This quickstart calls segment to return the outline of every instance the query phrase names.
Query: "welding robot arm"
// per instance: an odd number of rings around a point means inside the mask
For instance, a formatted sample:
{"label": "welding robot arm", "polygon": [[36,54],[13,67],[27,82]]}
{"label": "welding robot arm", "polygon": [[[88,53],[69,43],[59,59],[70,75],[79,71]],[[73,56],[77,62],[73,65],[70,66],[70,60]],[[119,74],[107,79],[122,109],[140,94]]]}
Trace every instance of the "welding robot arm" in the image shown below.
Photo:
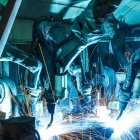
{"label": "welding robot arm", "polygon": [[[57,45],[57,49],[52,54],[49,48],[48,47],[45,56],[49,56],[46,59],[51,68],[48,67],[48,72],[50,76],[50,80],[52,84],[52,90],[54,90],[54,95],[56,99],[56,100],[52,100],[50,102],[49,109],[51,113],[54,113],[54,105],[55,101],[59,98],[64,96],[61,95],[62,92],[57,89],[58,85],[57,87],[58,82],[62,80],[60,77],[61,76],[66,72],[73,61],[82,51],[83,50],[90,45],[93,44],[97,43],[104,35],[112,36],[112,32],[114,35],[114,31],[104,32],[101,28],[102,23],[106,20],[106,15],[114,11],[114,6],[112,5],[117,5],[119,4],[121,0],[95,0],[97,1],[92,0],[84,11],[77,17],[71,30],[72,34],[71,37],[58,39],[60,41]],[[3,54],[1,60],[4,61],[11,61],[23,66],[28,69],[33,73],[35,73],[36,76],[35,81],[36,79],[35,87],[36,87],[41,70],[42,66],[42,65],[39,60],[34,58],[33,56],[28,54],[23,51],[22,51],[16,47],[10,46],[5,47],[5,50],[6,49]],[[42,38],[42,46],[45,46],[46,44],[44,36],[47,36],[47,29],[43,34],[40,39]],[[41,48],[39,45],[39,48],[40,52],[44,52],[46,48],[45,47]],[[44,58],[44,55],[42,55],[42,61],[46,69]],[[52,99],[53,94],[49,94],[48,97],[49,95]]]}
{"label": "welding robot arm", "polygon": [[[53,26],[50,23],[44,22],[38,26],[37,32],[38,39],[40,42],[39,48],[37,52],[44,52],[40,54],[40,58],[41,62],[46,63],[48,69],[48,73],[50,78],[50,83],[52,83],[52,89],[56,95],[54,96],[57,98],[62,95],[61,94],[56,88],[59,82],[56,81],[60,80],[61,81],[60,75],[61,77],[69,68],[71,64],[80,53],[87,47],[92,44],[94,44],[98,42],[103,36],[107,36],[112,37],[115,33],[115,32],[112,27],[111,29],[113,30],[109,30],[107,31],[102,29],[102,24],[106,19],[106,15],[112,13],[114,9],[114,5],[119,4],[121,0],[95,0],[97,1],[92,0],[87,7],[76,19],[72,27],[71,31],[71,35],[68,37],[59,33],[59,35],[57,29],[55,36],[57,36],[55,40],[56,47],[52,52],[50,46],[53,46],[47,44],[53,44],[47,41],[49,36],[48,32],[49,30],[48,25]],[[104,2],[106,2],[106,5],[104,5]],[[44,55],[44,59],[42,59],[43,57]],[[61,32],[63,31],[58,31]]]}
{"label": "welding robot arm", "polygon": [[123,112],[125,109],[127,105],[133,94],[132,89],[134,82],[135,79],[138,72],[140,68],[140,49],[138,49],[131,55],[130,60],[130,61],[127,67],[126,78],[123,86],[121,90],[120,91],[119,99],[120,101],[120,113],[117,119],[118,119],[122,116]]}
{"label": "welding robot arm", "polygon": [[[92,0],[87,7],[76,19],[71,29],[71,36],[63,41],[59,44],[55,54],[55,62],[56,76],[60,74],[61,72],[64,73],[68,70],[71,64],[80,53],[91,44],[96,44],[102,37],[106,36],[112,38],[113,38],[116,32],[114,29],[115,29],[112,25],[113,22],[110,24],[110,26],[106,27],[107,23],[109,26],[109,21],[106,21],[106,20],[106,16],[114,11],[115,9],[114,5],[118,5],[120,2],[120,0],[103,0],[105,1],[99,0],[95,0],[97,1]],[[113,21],[114,21],[114,25],[116,25],[115,22],[113,15],[111,15]],[[57,90],[55,90],[55,95],[57,98]],[[104,2],[106,2],[106,5],[104,5]],[[104,24],[103,24],[105,21],[107,22]],[[56,84],[57,82],[58,81],[54,82]]]}
{"label": "welding robot arm", "polygon": [[7,43],[4,49],[3,53],[0,59],[0,61],[9,61],[20,65],[24,67],[29,70],[29,71],[33,73],[34,77],[34,80],[32,81],[30,81],[29,85],[24,84],[26,85],[23,86],[31,89],[37,89],[37,86],[40,74],[42,68],[42,64],[38,59],[33,56],[33,53],[32,55],[28,53],[25,50],[24,52],[25,47],[23,50],[15,46],[8,44]]}
{"label": "welding robot arm", "polygon": [[[106,19],[106,15],[111,13],[114,9],[113,5],[118,4],[119,4],[120,0],[107,0],[103,1],[98,0],[96,1],[92,0],[87,7],[76,19],[71,29],[71,36],[66,39],[59,44],[55,53],[55,58],[54,62],[55,62],[54,66],[56,71],[55,72],[55,77],[57,77],[57,78],[53,78],[55,79],[54,86],[54,91],[55,97],[59,99],[59,97],[63,92],[64,91],[60,92],[56,88],[58,84],[59,83],[61,82],[61,78],[59,78],[60,80],[60,82],[58,81],[58,77],[59,77],[69,69],[69,68],[72,63],[81,52],[90,45],[92,44],[96,44],[103,36],[108,36],[112,38],[115,34],[115,32],[113,28],[109,28],[112,30],[103,29],[106,27],[102,25]],[[106,2],[106,5],[104,5],[104,2]]]}
{"label": "welding robot arm", "polygon": [[[57,99],[61,99],[63,97],[64,91],[62,87],[61,89],[62,83],[62,76],[65,75],[71,64],[80,53],[87,47],[92,44],[94,44],[98,42],[102,37],[107,35],[108,36],[112,37],[112,34],[116,34],[114,30],[107,31],[109,32],[104,32],[102,29],[102,24],[106,19],[106,15],[112,12],[113,12],[114,8],[113,5],[118,4],[119,4],[120,0],[95,0],[97,1],[92,0],[87,7],[76,19],[72,27],[70,36],[66,38],[65,37],[64,35],[58,35],[60,38],[59,42],[57,37],[55,42],[56,43],[56,47],[54,48],[52,52],[51,49],[50,44],[48,47],[48,39],[49,33],[48,35],[49,28],[45,28],[47,27],[45,22],[39,26],[37,33],[38,39],[40,42],[40,44],[37,52],[41,52],[40,59],[42,63],[43,61],[44,69],[49,72],[45,74],[49,75],[51,91],[52,92],[47,95],[53,100],[49,100],[48,109],[53,115],[54,111],[54,105],[57,100]],[[58,32],[56,29],[56,34],[57,36]],[[104,2],[106,2],[106,5],[104,5]]]}
{"label": "welding robot arm", "polygon": [[[66,72],[69,68],[71,64],[80,53],[86,48],[90,45],[93,44],[97,43],[101,38],[105,36],[109,36],[112,39],[115,34],[114,28],[110,28],[110,30],[104,29],[102,29],[106,27],[102,26],[102,25],[106,19],[106,15],[111,13],[114,9],[113,5],[118,5],[120,2],[120,0],[110,0],[100,1],[98,0],[94,1],[92,0],[87,7],[76,19],[73,25],[71,30],[72,34],[69,38],[61,42],[58,46],[58,48],[55,54],[55,69],[56,71],[55,76],[58,76]],[[57,89],[55,89],[55,97],[58,99],[60,94],[57,94]],[[59,83],[56,80],[54,83],[54,87],[56,87],[55,84]],[[106,5],[103,3],[106,2]]]}
{"label": "welding robot arm", "polygon": [[[115,33],[115,32],[112,27],[112,30],[104,30],[102,25],[105,21],[106,19],[106,15],[112,13],[114,9],[113,10],[113,5],[117,4],[118,5],[119,4],[121,0],[103,0],[105,1],[99,0],[95,0],[97,1],[92,0],[87,7],[76,19],[72,27],[71,32],[72,30],[72,34],[71,38],[63,43],[57,48],[59,48],[56,53],[56,61],[57,59],[56,65],[58,68],[56,69],[59,69],[59,65],[61,67],[63,67],[63,71],[66,71],[75,58],[87,47],[92,44],[94,44],[98,42],[103,36],[107,36],[112,37]],[[103,3],[106,2],[106,4]]]}

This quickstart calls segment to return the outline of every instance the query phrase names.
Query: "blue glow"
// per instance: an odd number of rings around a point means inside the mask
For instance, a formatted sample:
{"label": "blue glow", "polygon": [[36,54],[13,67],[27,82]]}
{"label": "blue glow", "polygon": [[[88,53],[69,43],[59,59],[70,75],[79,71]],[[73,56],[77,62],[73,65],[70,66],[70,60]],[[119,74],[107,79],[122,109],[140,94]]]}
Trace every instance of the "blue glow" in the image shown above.
{"label": "blue glow", "polygon": [[140,136],[136,136],[135,132],[137,127],[137,129],[139,129],[140,123],[140,104],[139,104],[135,106],[126,112],[125,113],[120,119],[118,122],[117,120],[113,126],[114,130],[114,135],[112,137],[120,139],[124,140],[123,139],[133,140],[132,139],[134,140]]}
{"label": "blue glow", "polygon": [[136,104],[131,106],[131,105],[128,107],[126,111],[118,121],[115,120],[117,119],[111,119],[107,117],[105,119],[105,117],[103,118],[105,123],[105,127],[112,127],[114,130],[114,134],[113,132],[112,139],[115,140],[125,140],[123,139],[131,140],[133,139],[134,140],[140,136],[138,136],[134,133],[137,131],[138,131],[140,124],[140,104],[136,103]]}
{"label": "blue glow", "polygon": [[[64,134],[65,135],[75,132],[84,132],[88,129],[90,128],[95,129],[94,134],[89,133],[89,137],[92,137],[92,135],[98,135],[96,131],[97,131],[96,128],[98,128],[99,124],[101,124],[102,128],[106,129],[111,128],[113,128],[114,132],[111,137],[111,140],[123,140],[125,139],[130,140],[134,140],[139,137],[136,133],[140,125],[140,105],[138,102],[133,105],[128,106],[127,110],[126,111],[120,119],[119,121],[116,121],[116,118],[111,118],[109,114],[110,114],[110,111],[104,106],[98,106],[97,109],[97,115],[95,116],[92,114],[88,114],[86,115],[82,114],[77,117],[79,118],[75,120],[74,117],[71,116],[71,120],[73,121],[70,121],[70,115],[68,120],[63,118],[63,114],[57,110],[58,111],[56,114],[54,121],[55,121],[51,127],[47,129],[46,129],[48,117],[47,119],[46,117],[44,121],[42,118],[43,122],[42,124],[39,128],[38,126],[38,130],[41,136],[42,140],[53,140],[53,138],[56,139],[56,135],[58,140],[61,138],[59,136]],[[100,135],[99,137],[103,137],[99,131]],[[82,137],[82,136],[83,135],[79,136]]]}

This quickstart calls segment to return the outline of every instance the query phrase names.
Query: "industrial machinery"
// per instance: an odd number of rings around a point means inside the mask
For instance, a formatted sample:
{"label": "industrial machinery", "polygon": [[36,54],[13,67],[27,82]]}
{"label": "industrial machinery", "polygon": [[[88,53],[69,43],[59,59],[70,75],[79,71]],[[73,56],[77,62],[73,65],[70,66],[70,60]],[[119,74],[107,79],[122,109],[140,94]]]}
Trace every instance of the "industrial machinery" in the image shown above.
{"label": "industrial machinery", "polygon": [[[16,15],[21,2],[20,0],[13,0],[9,1],[7,0],[6,2],[0,1],[0,47],[1,45],[0,54],[2,63],[2,67],[0,79],[0,111],[6,113],[6,118],[12,116],[27,115],[31,116],[37,102],[43,98],[46,100],[48,112],[51,114],[51,119],[48,126],[52,126],[55,109],[55,105],[62,99],[69,96],[68,85],[69,81],[67,77],[68,75],[72,78],[76,79],[76,83],[72,85],[77,89],[77,98],[81,98],[87,97],[85,100],[94,104],[93,109],[96,105],[108,105],[108,102],[113,101],[116,100],[120,102],[120,112],[118,119],[120,118],[133,94],[132,87],[135,93],[139,92],[139,47],[139,21],[135,19],[132,23],[130,11],[134,12],[139,18],[139,8],[138,10],[139,1],[134,0],[131,7],[131,0],[126,2],[119,0],[95,0],[97,1],[91,0],[84,10],[77,16],[72,24],[71,28],[64,28],[62,22],[50,16],[40,18],[31,23],[33,26],[29,28],[32,33],[32,37],[27,46],[7,42],[7,38],[9,34]],[[116,88],[117,82],[115,72],[119,72],[122,70],[126,72],[126,78],[121,89],[118,85],[120,96],[116,99],[114,99],[116,95],[114,88]],[[13,66],[16,69],[13,78],[10,74],[10,69],[6,71],[7,66],[6,61],[18,64]],[[24,104],[26,104],[27,108],[20,102],[20,96],[24,94],[27,97],[31,98],[30,102],[26,97]],[[126,59],[124,54],[126,49],[131,53],[130,59]],[[3,110],[6,100],[9,104],[8,111]],[[91,100],[96,99],[95,105]],[[5,12],[9,15],[5,17]],[[19,72],[21,68],[23,72]],[[92,46],[92,51],[89,50]],[[31,106],[31,111],[28,107]],[[92,113],[92,106],[90,109]],[[27,5],[26,2],[23,6]],[[12,111],[11,115],[8,114]],[[114,97],[112,101],[112,95]]]}

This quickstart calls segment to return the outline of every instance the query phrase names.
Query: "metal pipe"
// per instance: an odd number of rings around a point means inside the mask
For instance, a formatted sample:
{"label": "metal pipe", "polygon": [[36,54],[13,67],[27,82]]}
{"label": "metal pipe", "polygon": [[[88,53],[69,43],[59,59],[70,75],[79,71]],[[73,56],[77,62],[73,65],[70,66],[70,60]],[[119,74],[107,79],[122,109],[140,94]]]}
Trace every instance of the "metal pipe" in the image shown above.
{"label": "metal pipe", "polygon": [[[118,39],[122,40],[123,38],[125,42],[136,42],[140,41],[140,37],[136,36],[137,37],[129,37],[117,38]],[[110,41],[110,38],[106,37],[102,38],[99,42],[103,42],[101,43],[105,42],[103,43],[108,42]]]}
{"label": "metal pipe", "polygon": [[15,18],[17,14],[19,8],[21,4],[22,0],[16,0],[15,4],[14,5],[13,9],[11,13],[8,21],[5,29],[1,39],[0,42],[0,48],[1,46],[0,53],[0,58],[1,56],[3,51],[6,43],[9,35],[12,27],[15,20]]}

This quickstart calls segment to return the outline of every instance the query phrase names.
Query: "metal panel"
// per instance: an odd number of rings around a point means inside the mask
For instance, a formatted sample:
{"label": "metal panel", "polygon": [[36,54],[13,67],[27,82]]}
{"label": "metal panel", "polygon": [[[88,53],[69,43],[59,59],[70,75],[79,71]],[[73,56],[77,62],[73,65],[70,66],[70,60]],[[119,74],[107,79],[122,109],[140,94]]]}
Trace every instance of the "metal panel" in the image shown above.
{"label": "metal panel", "polygon": [[129,25],[140,25],[140,1],[138,0],[126,0],[122,1],[122,2],[114,13],[114,14],[117,20],[118,19],[120,21],[124,22]]}

